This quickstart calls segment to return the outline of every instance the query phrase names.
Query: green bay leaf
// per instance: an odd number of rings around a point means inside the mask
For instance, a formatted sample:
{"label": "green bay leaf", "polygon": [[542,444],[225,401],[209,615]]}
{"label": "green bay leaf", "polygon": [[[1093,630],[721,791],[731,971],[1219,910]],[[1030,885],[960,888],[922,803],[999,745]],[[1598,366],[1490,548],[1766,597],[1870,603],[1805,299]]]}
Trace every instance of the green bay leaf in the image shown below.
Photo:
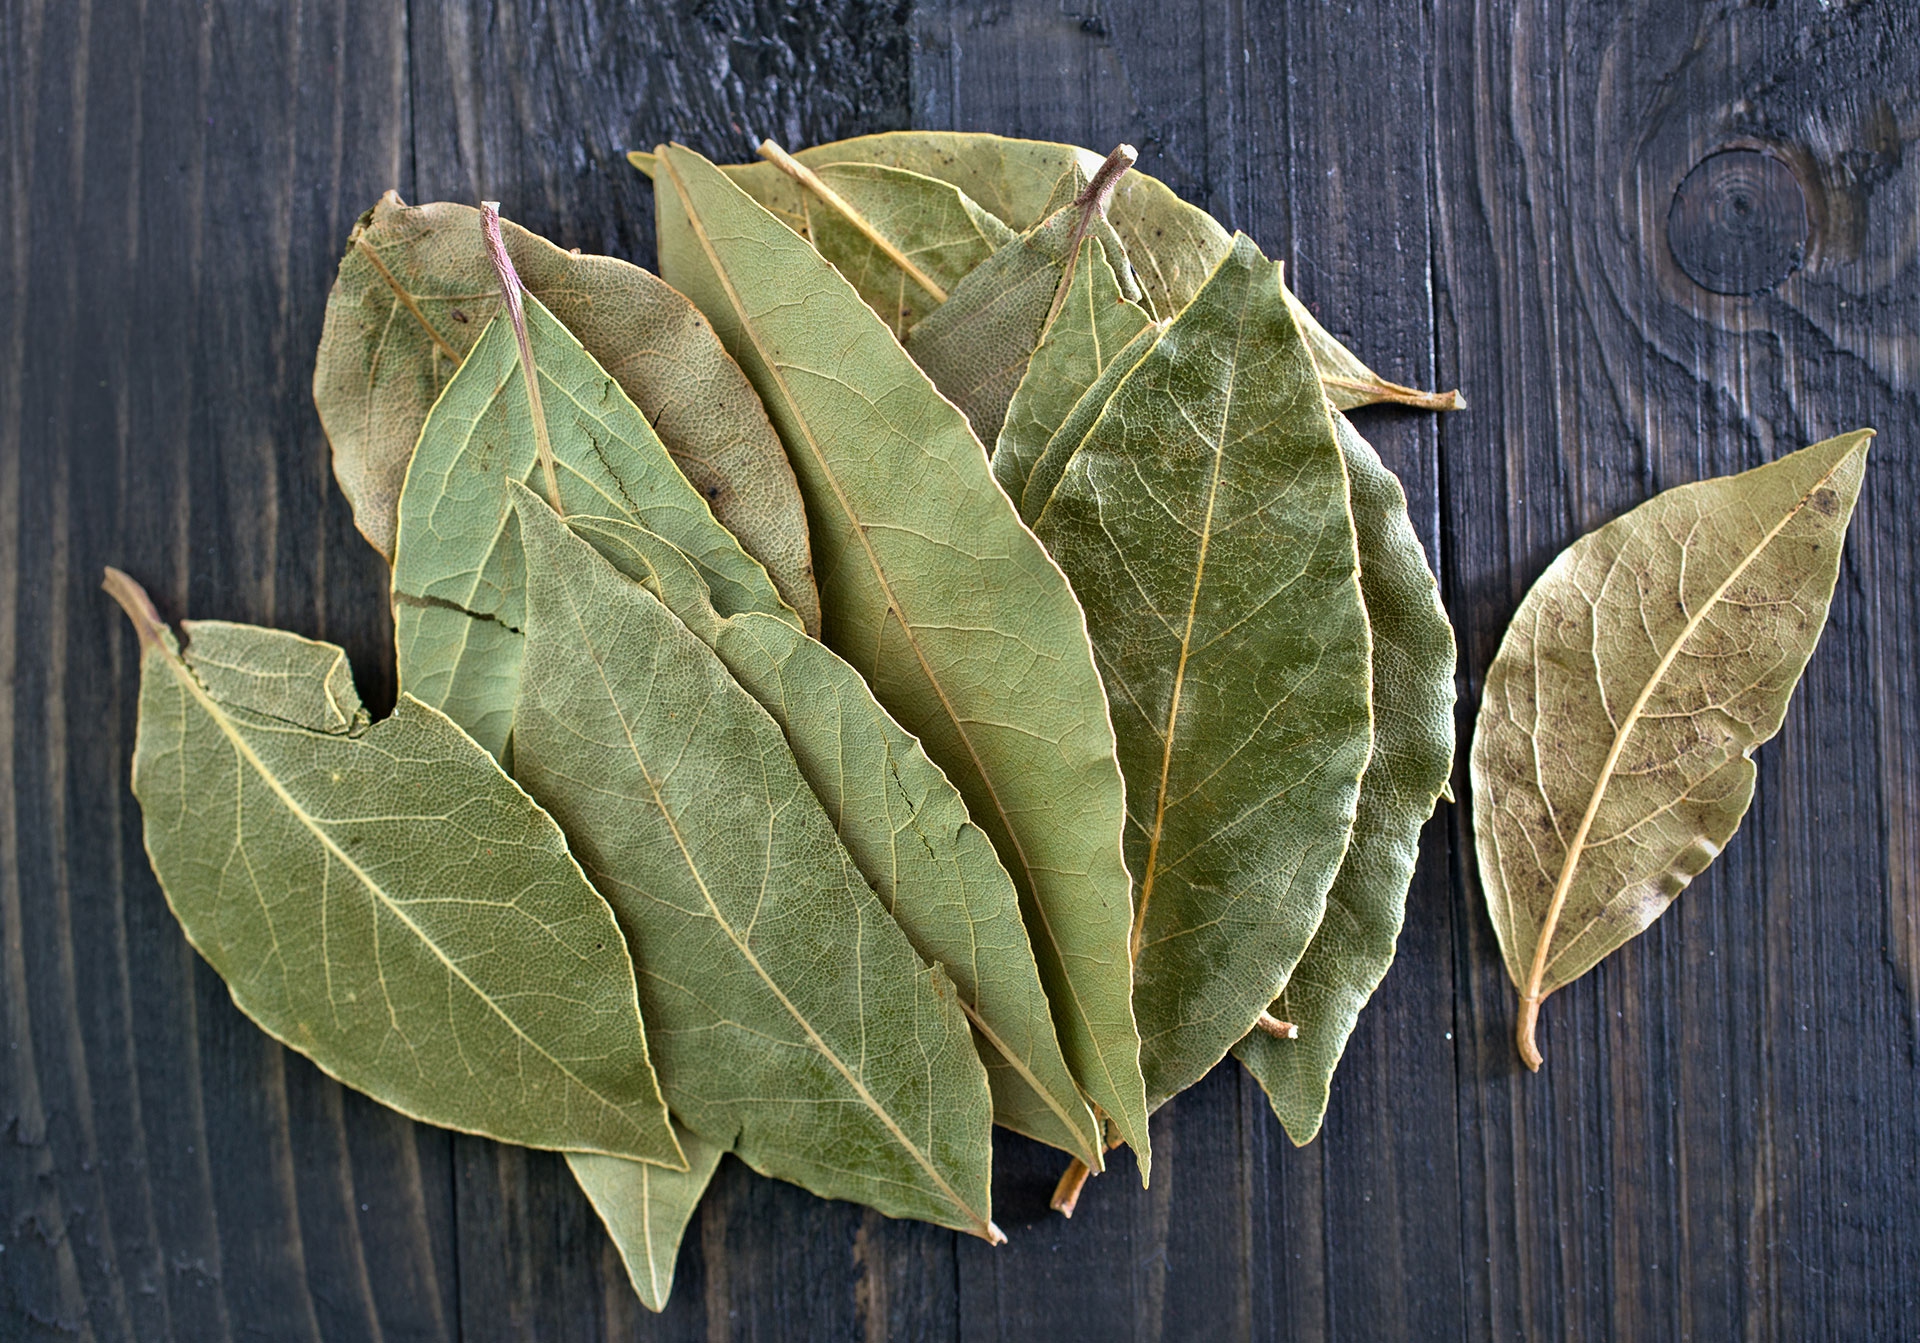
{"label": "green bay leaf", "polygon": [[[393,574],[399,676],[402,689],[443,710],[497,756],[505,751],[512,727],[524,617],[525,566],[514,521],[512,487],[538,475],[531,413],[510,320],[497,315],[437,401],[422,430],[401,495]],[[571,513],[624,515],[673,540],[701,570],[720,609],[783,612],[793,620],[760,564],[748,556],[675,466],[646,419],[617,383],[536,299],[527,300],[526,320],[564,506]]]}
{"label": "green bay leaf", "polygon": [[1018,502],[1021,516],[1030,526],[1046,506],[1073,456],[1099,424],[1116,389],[1147,356],[1168,328],[1163,323],[1148,323],[1111,356],[1090,385],[1081,394],[1030,467]]}
{"label": "green bay leaf", "polygon": [[343,1083],[422,1121],[536,1147],[574,1149],[684,1167],[650,1066],[630,958],[611,913],[570,856],[558,826],[445,716],[403,694],[391,718],[370,725],[341,649],[283,632],[221,622],[187,622],[184,650],[130,578],[109,569],[107,587],[133,619],[142,643],[140,710],[133,776],[153,868],[188,939],[226,981],[237,1006],[270,1034]]}
{"label": "green bay leaf", "polygon": [[[804,189],[799,199],[803,235],[838,269],[898,337],[939,306],[969,272],[1018,235],[951,185],[920,174],[873,164],[823,164],[813,171],[854,214],[854,219]],[[876,234],[910,262],[917,276],[910,276],[875,240]]]}
{"label": "green bay leaf", "polygon": [[694,1211],[716,1170],[725,1150],[676,1123],[673,1131],[687,1159],[688,1170],[676,1171],[621,1158],[582,1152],[567,1152],[567,1164],[615,1243],[636,1294],[651,1311],[663,1311],[670,1294],[679,1245]]}
{"label": "green bay leaf", "polygon": [[953,781],[1014,879],[1063,1048],[1084,1092],[1111,1117],[1146,1165],[1147,1132],[1127,965],[1128,881],[1119,843],[1124,801],[1111,730],[1082,615],[1067,584],[992,481],[983,446],[839,273],[696,153],[675,146],[661,151],[657,194],[663,274],[702,308],[762,396],[792,458],[806,498],[823,596],[825,642],[863,674],[880,702]]}
{"label": "green bay leaf", "polygon": [[1859,430],[1809,447],[1747,472],[1673,488],[1578,540],[1554,560],[1522,601],[1487,673],[1471,756],[1475,838],[1482,885],[1507,968],[1522,996],[1517,1046],[1529,1068],[1541,1066],[1534,1034],[1540,1002],[1647,927],[1728,843],[1751,801],[1756,776],[1751,751],[1775,734],[1824,624],[1873,431]]}
{"label": "green bay leaf", "polygon": [[951,980],[919,958],[859,873],[804,779],[779,728],[708,649],[646,589],[620,574],[523,486],[514,487],[527,557],[526,652],[513,746],[515,776],[559,821],[584,869],[613,907],[632,949],[662,1091],[680,1123],[761,1171],[818,1192],[997,1239],[988,1211],[990,1094]]}
{"label": "green bay leaf", "polygon": [[1371,748],[1370,642],[1343,459],[1309,353],[1289,313],[1277,267],[1242,235],[1203,289],[1126,376],[1073,456],[1034,525],[1083,601],[1111,707],[1127,789],[1127,857],[1134,879],[1135,1000],[1149,1104],[1156,1106],[1198,1080],[1243,1037],[1276,996],[1316,930],[1353,826],[1359,781]]}
{"label": "green bay leaf", "polygon": [[1029,475],[1053,436],[1112,359],[1150,323],[1149,314],[1125,298],[1103,248],[1091,239],[1084,242],[1062,309],[1048,328],[1010,402],[993,452],[992,471],[1011,500],[1021,501]]}
{"label": "green bay leaf", "polygon": [[[393,557],[398,501],[409,461],[429,410],[501,305],[501,291],[482,244],[480,211],[442,201],[409,207],[390,191],[356,224],[329,300],[312,384],[316,406],[332,446],[335,472],[362,532],[387,558]],[[503,239],[522,281],[613,377],[649,421],[677,465],[748,552],[765,565],[781,595],[813,631],[819,620],[803,506],[784,452],[745,380],[698,311],[657,277],[617,258],[568,252],[504,220]]]}
{"label": "green bay leaf", "polygon": [[648,587],[695,635],[715,650],[734,677],[780,726],[806,779],[864,877],[922,957],[942,964],[956,985],[988,1074],[996,1123],[1067,1151],[1098,1170],[1103,1162],[1099,1127],[1075,1084],[1058,1042],[1012,882],[983,830],[973,823],[958,792],[912,737],[882,708],[858,673],[826,646],[777,619],[749,612],[724,620],[714,612],[695,567],[668,542],[632,524],[612,519],[571,518],[568,525],[624,574]]}
{"label": "green bay leaf", "polygon": [[1454,754],[1455,641],[1399,481],[1342,414],[1333,419],[1348,473],[1360,564],[1360,582],[1371,633],[1373,750],[1361,782],[1353,836],[1326,899],[1326,913],[1269,1014],[1297,1028],[1297,1038],[1282,1039],[1256,1029],[1235,1046],[1236,1054],[1262,1084],[1277,1116],[1297,1145],[1316,1136],[1327,1108],[1330,1081],[1358,1016],[1392,961],[1424,825],[1447,784]]}

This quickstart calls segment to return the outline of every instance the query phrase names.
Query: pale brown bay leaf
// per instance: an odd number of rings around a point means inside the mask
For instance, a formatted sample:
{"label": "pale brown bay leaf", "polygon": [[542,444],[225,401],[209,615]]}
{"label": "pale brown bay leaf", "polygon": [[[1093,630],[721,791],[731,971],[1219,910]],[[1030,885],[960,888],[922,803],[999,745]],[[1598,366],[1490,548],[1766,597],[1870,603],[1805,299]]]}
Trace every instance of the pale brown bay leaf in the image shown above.
{"label": "pale brown bay leaf", "polygon": [[1540,1002],[1648,926],[1727,844],[1750,803],[1756,778],[1751,751],[1775,734],[1824,624],[1873,431],[1861,430],[1814,445],[1754,470],[1671,489],[1574,543],[1553,562],[1521,603],[1487,675],[1471,757],[1475,835],[1482,884],[1509,973],[1521,992],[1518,1050],[1531,1069],[1541,1064],[1535,1033]]}

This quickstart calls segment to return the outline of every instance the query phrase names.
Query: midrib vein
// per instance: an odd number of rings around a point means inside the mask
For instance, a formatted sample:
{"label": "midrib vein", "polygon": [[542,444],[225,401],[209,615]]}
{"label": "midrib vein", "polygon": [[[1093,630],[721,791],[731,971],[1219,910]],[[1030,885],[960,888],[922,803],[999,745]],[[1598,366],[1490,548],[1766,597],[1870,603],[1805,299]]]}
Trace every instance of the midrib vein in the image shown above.
{"label": "midrib vein", "polygon": [[651,1218],[652,1207],[651,1192],[651,1167],[642,1164],[642,1230],[648,1265],[648,1274],[656,1299],[663,1299],[664,1295],[660,1281],[658,1257],[652,1233]]}
{"label": "midrib vein", "polygon": [[[1186,619],[1167,718],[1149,846],[1142,873],[1140,895],[1130,939],[1130,958],[1137,966],[1148,910],[1157,877],[1157,858],[1163,835],[1171,764],[1187,666],[1192,646],[1193,634],[1211,537],[1213,520],[1237,382],[1239,341],[1236,337],[1235,353],[1212,454],[1213,458],[1207,498]],[[1243,304],[1239,323],[1244,332],[1246,308]]]}
{"label": "midrib vein", "polygon": [[461,357],[424,316],[410,292],[405,289],[380,259],[375,250],[362,238],[356,240],[355,245],[368,260],[395,295],[439,349],[456,367],[461,361]]}
{"label": "midrib vein", "polygon": [[896,1142],[910,1155],[950,1203],[973,1220],[984,1231],[991,1224],[954,1191],[928,1156],[915,1144],[782,989],[724,914],[704,879],[700,866],[686,841],[640,749],[617,691],[608,677],[605,661],[591,657],[595,645],[584,615],[568,593],[568,602],[583,643],[598,671],[610,707],[620,725],[632,757],[654,805],[665,822],[685,865],[713,919],[746,963],[806,1035],[811,1044],[837,1070],[863,1104],[882,1122]]}
{"label": "midrib vein", "polygon": [[[1085,1135],[1080,1126],[1056,1098],[1052,1091],[1010,1050],[1002,1039],[984,1020],[976,1009],[962,998],[958,1002],[973,1026],[1000,1056],[1061,1121],[1069,1131],[1084,1140]],[[1097,1141],[1090,1152],[1083,1151],[1076,1155],[1093,1169],[1098,1167],[1100,1160]]]}
{"label": "midrib vein", "polygon": [[334,840],[285,788],[236,729],[229,718],[180,660],[165,651],[161,652],[169,667],[254,772],[310,834],[431,952],[440,963],[537,1054],[549,1061],[560,1073],[603,1104],[633,1123],[625,1108],[598,1092],[531,1037],[426,934]]}
{"label": "midrib vein", "polygon": [[1802,496],[1739,562],[1669,644],[1616,731],[1592,793],[1571,841],[1540,929],[1527,984],[1523,987],[1523,1000],[1537,1004],[1551,958],[1552,941],[1565,906],[1589,834],[1627,740],[1654,693],[1682,649],[1733,584],[1854,454],[1850,451],[1843,454],[1803,492]]}

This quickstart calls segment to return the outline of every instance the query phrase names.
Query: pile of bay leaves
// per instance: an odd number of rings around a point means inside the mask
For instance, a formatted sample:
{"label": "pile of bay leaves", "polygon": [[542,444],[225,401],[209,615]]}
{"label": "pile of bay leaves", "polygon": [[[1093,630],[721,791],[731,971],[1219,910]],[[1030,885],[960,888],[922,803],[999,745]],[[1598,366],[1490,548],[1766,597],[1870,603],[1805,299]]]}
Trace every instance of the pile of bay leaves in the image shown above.
{"label": "pile of bay leaves", "polygon": [[183,927],[250,1017],[338,1079],[424,1121],[564,1153],[651,1307],[663,1305],[681,1232],[723,1153],[816,1192],[1000,1240],[988,1206],[993,1122],[1068,1153],[1059,1207],[1124,1143],[1149,1175],[1149,1114],[1236,1052],[1297,1142],[1317,1133],[1342,1047],[1392,956],[1420,831],[1451,771],[1454,643],[1399,484],[1340,411],[1375,400],[1453,404],[1379,379],[1316,323],[1262,252],[1114,154],[984,135],[891,133],[721,168],[677,145],[633,157],[655,182],[661,273],[561,250],[481,209],[383,199],[357,225],[330,300],[313,390],[358,527],[390,562],[400,702],[371,723],[339,648],[275,630],[196,620],[176,639],[129,577],[108,574],[144,645],[136,783],[154,868]]}

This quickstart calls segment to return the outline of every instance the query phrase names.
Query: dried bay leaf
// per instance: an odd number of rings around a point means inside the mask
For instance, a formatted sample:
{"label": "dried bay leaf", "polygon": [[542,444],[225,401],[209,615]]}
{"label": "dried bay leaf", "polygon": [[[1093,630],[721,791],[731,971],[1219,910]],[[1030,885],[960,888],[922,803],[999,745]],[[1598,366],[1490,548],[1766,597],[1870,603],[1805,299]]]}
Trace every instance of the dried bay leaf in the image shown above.
{"label": "dried bay leaf", "polygon": [[[1313,356],[1329,399],[1339,410],[1390,399],[1430,409],[1458,409],[1464,405],[1456,393],[1426,394],[1381,381],[1322,329],[1299,299],[1282,284],[1288,307]],[[1067,417],[1028,466],[1020,492],[1012,495],[1020,502],[1022,516],[1030,522],[1037,517],[1081,438],[1094,424],[1112,390],[1124,376],[1130,362],[1144,355],[1158,328],[1146,328],[1137,333],[1133,343],[1121,349],[1119,364],[1086,388]],[[1019,457],[996,469],[1012,494],[1011,481],[1020,479]],[[1328,368],[1343,370],[1338,376],[1329,375]],[[1373,380],[1363,388],[1359,378]]]}
{"label": "dried bay leaf", "polygon": [[988,1214],[990,1094],[951,980],[919,959],[846,854],[777,725],[656,597],[620,574],[523,486],[513,488],[527,557],[526,653],[514,737],[514,773],[560,824],[588,875],[612,905],[631,946],[661,1090],[681,1124],[761,1171],[812,1190],[999,1240]]}
{"label": "dried bay leaf", "polygon": [[1137,302],[1141,296],[1136,285],[1129,290],[1130,266],[1104,215],[1107,198],[1134,159],[1131,147],[1123,146],[1101,167],[1099,179],[1012,243],[1000,249],[963,279],[949,299],[908,333],[905,349],[935,385],[966,414],[975,433],[985,444],[997,441],[1009,404],[1049,326],[1063,306],[1082,254],[1100,254],[1124,297]]}
{"label": "dried bay leaf", "polygon": [[1124,297],[1102,247],[1092,239],[1082,243],[1082,252],[1063,305],[1034,354],[1011,400],[993,452],[992,471],[1011,500],[1021,501],[1029,475],[1057,430],[1115,355],[1149,324],[1149,314]]}
{"label": "dried bay leaf", "polygon": [[638,526],[612,519],[569,518],[569,526],[627,576],[646,585],[698,637],[716,651],[735,679],[779,724],[805,777],[860,871],[921,956],[942,965],[954,981],[988,1073],[996,1122],[1077,1156],[1096,1170],[1102,1165],[1100,1131],[1062,1056],[1012,882],[985,833],[973,823],[957,790],[912,737],[887,714],[856,671],[825,646],[778,620],[751,612],[724,619],[715,614],[696,569],[669,543]]}
{"label": "dried bay leaf", "polygon": [[[1027,229],[1061,203],[1063,183],[1097,172],[1100,155],[1077,147],[970,133],[905,131],[858,138],[803,151],[846,161],[858,156],[911,168],[954,183],[1014,228]],[[1230,235],[1207,212],[1180,199],[1167,185],[1137,170],[1121,181],[1110,211],[1113,226],[1154,312],[1166,318],[1179,313],[1231,248]],[[1458,392],[1432,393],[1392,383],[1378,376],[1330,334],[1294,299],[1297,318],[1334,404],[1341,410],[1386,401],[1439,410],[1463,408]]]}
{"label": "dried bay leaf", "polygon": [[[1097,1170],[1101,1163],[1100,1133],[1061,1056],[1009,879],[953,787],[872,697],[863,681],[832,652],[784,623],[752,612],[723,620],[713,611],[705,584],[690,561],[668,542],[629,522],[572,516],[567,524],[625,575],[643,584],[722,658],[737,681],[767,709],[786,735],[803,775],[826,809],[849,853],[920,954],[947,967],[975,1029],[975,1045],[988,1072],[995,1122],[1068,1151]],[[669,1174],[636,1162],[569,1156],[571,1167],[617,1243],[640,1298],[655,1311],[663,1307],[680,1236],[720,1157],[720,1148],[680,1129],[691,1172]]]}
{"label": "dried bay leaf", "polygon": [[1455,640],[1398,480],[1342,414],[1333,419],[1346,465],[1360,561],[1360,583],[1372,637],[1373,750],[1361,782],[1353,836],[1327,897],[1325,915],[1269,1014],[1297,1028],[1296,1038],[1279,1038],[1257,1029],[1235,1046],[1236,1054],[1262,1084],[1277,1116],[1297,1145],[1312,1141],[1325,1115],[1331,1078],[1361,1010],[1392,961],[1423,827],[1447,783],[1454,755]]}
{"label": "dried bay leaf", "polygon": [[1156,1106],[1198,1080],[1245,1035],[1276,996],[1315,932],[1353,828],[1359,781],[1371,751],[1370,639],[1343,458],[1310,355],[1286,304],[1278,266],[1240,235],[1226,261],[1121,382],[1073,456],[1034,525],[1085,605],[1127,781],[1127,859],[1136,881],[1131,949],[1149,1105]]}
{"label": "dried bay leaf", "polygon": [[1751,801],[1756,776],[1751,751],[1775,734],[1824,624],[1872,433],[1862,429],[1812,446],[1755,469],[1671,489],[1582,538],[1556,558],[1522,601],[1487,675],[1471,757],[1476,846],[1482,883],[1506,965],[1522,996],[1517,1046],[1530,1069],[1541,1065],[1535,1030],[1540,1002],[1647,927],[1727,844]]}
{"label": "dried bay leaf", "polygon": [[[762,206],[810,243],[841,272],[900,339],[914,323],[942,304],[962,278],[995,251],[1016,241],[1018,233],[951,184],[923,174],[870,162],[835,163],[818,158],[804,166],[767,141],[761,149],[768,162],[739,166],[761,169],[735,179]],[[627,157],[651,178],[655,172],[655,155],[636,151]]]}
{"label": "dried bay leaf", "polygon": [[1150,323],[1141,329],[1109,359],[1092,383],[1081,394],[1031,467],[1018,502],[1022,519],[1031,525],[1046,505],[1072,457],[1099,422],[1115,390],[1152,350],[1168,327],[1163,323]]}
{"label": "dried bay leaf", "polygon": [[677,146],[661,150],[657,192],[662,273],[701,307],[762,396],[795,464],[808,505],[825,610],[824,640],[864,675],[878,699],[953,781],[1013,877],[1064,1050],[1079,1084],[1147,1163],[1145,1109],[1127,966],[1128,880],[1121,854],[1122,790],[1106,708],[1080,610],[1064,579],[992,482],[983,447],[842,277],[810,248],[696,154]]}
{"label": "dried bay leaf", "polygon": [[872,164],[823,164],[815,176],[833,194],[829,202],[812,190],[800,193],[800,229],[822,255],[838,269],[898,337],[946,301],[950,291],[974,268],[1018,235],[951,185],[919,174]]}
{"label": "dried bay leaf", "polygon": [[227,982],[236,1005],[262,1028],[345,1084],[422,1121],[536,1147],[576,1149],[684,1168],[648,1058],[629,953],[611,913],[570,856],[558,826],[446,717],[404,694],[389,719],[370,725],[340,648],[272,630],[220,622],[187,622],[184,650],[131,578],[109,569],[106,586],[134,622],[142,647],[139,729],[132,776],[152,865],[189,940]]}
{"label": "dried bay leaf", "polygon": [[[801,151],[794,156],[808,166],[869,162],[916,172],[952,184],[1019,233],[1029,230],[1058,208],[1057,188],[1074,171],[1090,181],[1102,167],[1103,155],[1076,146],[974,133],[903,130],[843,140]],[[1172,315],[1186,305],[1210,268],[1226,250],[1226,235],[1206,213],[1180,200],[1163,182],[1132,172],[1119,185],[1110,210],[1112,224],[1155,311]],[[790,196],[772,180],[779,172],[768,164],[729,165],[723,171],[752,196],[775,209]]]}
{"label": "dried bay leaf", "polygon": [[[504,752],[511,732],[524,621],[524,566],[512,508],[512,484],[539,478],[532,414],[511,325],[504,312],[493,320],[444,391],[422,429],[401,496],[393,572],[399,676],[402,689],[445,712],[497,757]],[[643,414],[583,347],[535,298],[526,303],[527,336],[543,389],[542,402],[563,506],[570,512],[625,515],[674,540],[701,569],[722,611],[763,610],[796,618],[782,602],[761,565],[745,553],[675,466]]]}
{"label": "dried bay leaf", "polygon": [[1428,392],[1390,382],[1372,371],[1320,324],[1308,308],[1289,289],[1288,298],[1293,314],[1308,344],[1329,399],[1336,408],[1343,411],[1377,403],[1395,403],[1421,409],[1444,411],[1465,409],[1465,402],[1458,391]]}
{"label": "dried bay leaf", "polygon": [[677,1123],[673,1132],[686,1156],[688,1170],[676,1171],[616,1157],[568,1151],[567,1164],[615,1243],[637,1295],[651,1311],[663,1311],[671,1289],[678,1249],[688,1223],[725,1152]]}
{"label": "dried bay leaf", "polygon": [[[500,306],[500,290],[481,244],[481,213],[470,206],[441,202],[409,207],[390,191],[356,224],[329,300],[312,386],[316,405],[333,448],[335,472],[362,532],[388,559],[393,555],[399,496],[411,454],[432,405]],[[523,282],[595,357],[642,411],[679,467],[748,552],[765,565],[785,601],[816,631],[819,617],[803,508],[783,451],[750,388],[696,309],[651,273],[612,257],[571,254],[504,220],[504,241]]]}

